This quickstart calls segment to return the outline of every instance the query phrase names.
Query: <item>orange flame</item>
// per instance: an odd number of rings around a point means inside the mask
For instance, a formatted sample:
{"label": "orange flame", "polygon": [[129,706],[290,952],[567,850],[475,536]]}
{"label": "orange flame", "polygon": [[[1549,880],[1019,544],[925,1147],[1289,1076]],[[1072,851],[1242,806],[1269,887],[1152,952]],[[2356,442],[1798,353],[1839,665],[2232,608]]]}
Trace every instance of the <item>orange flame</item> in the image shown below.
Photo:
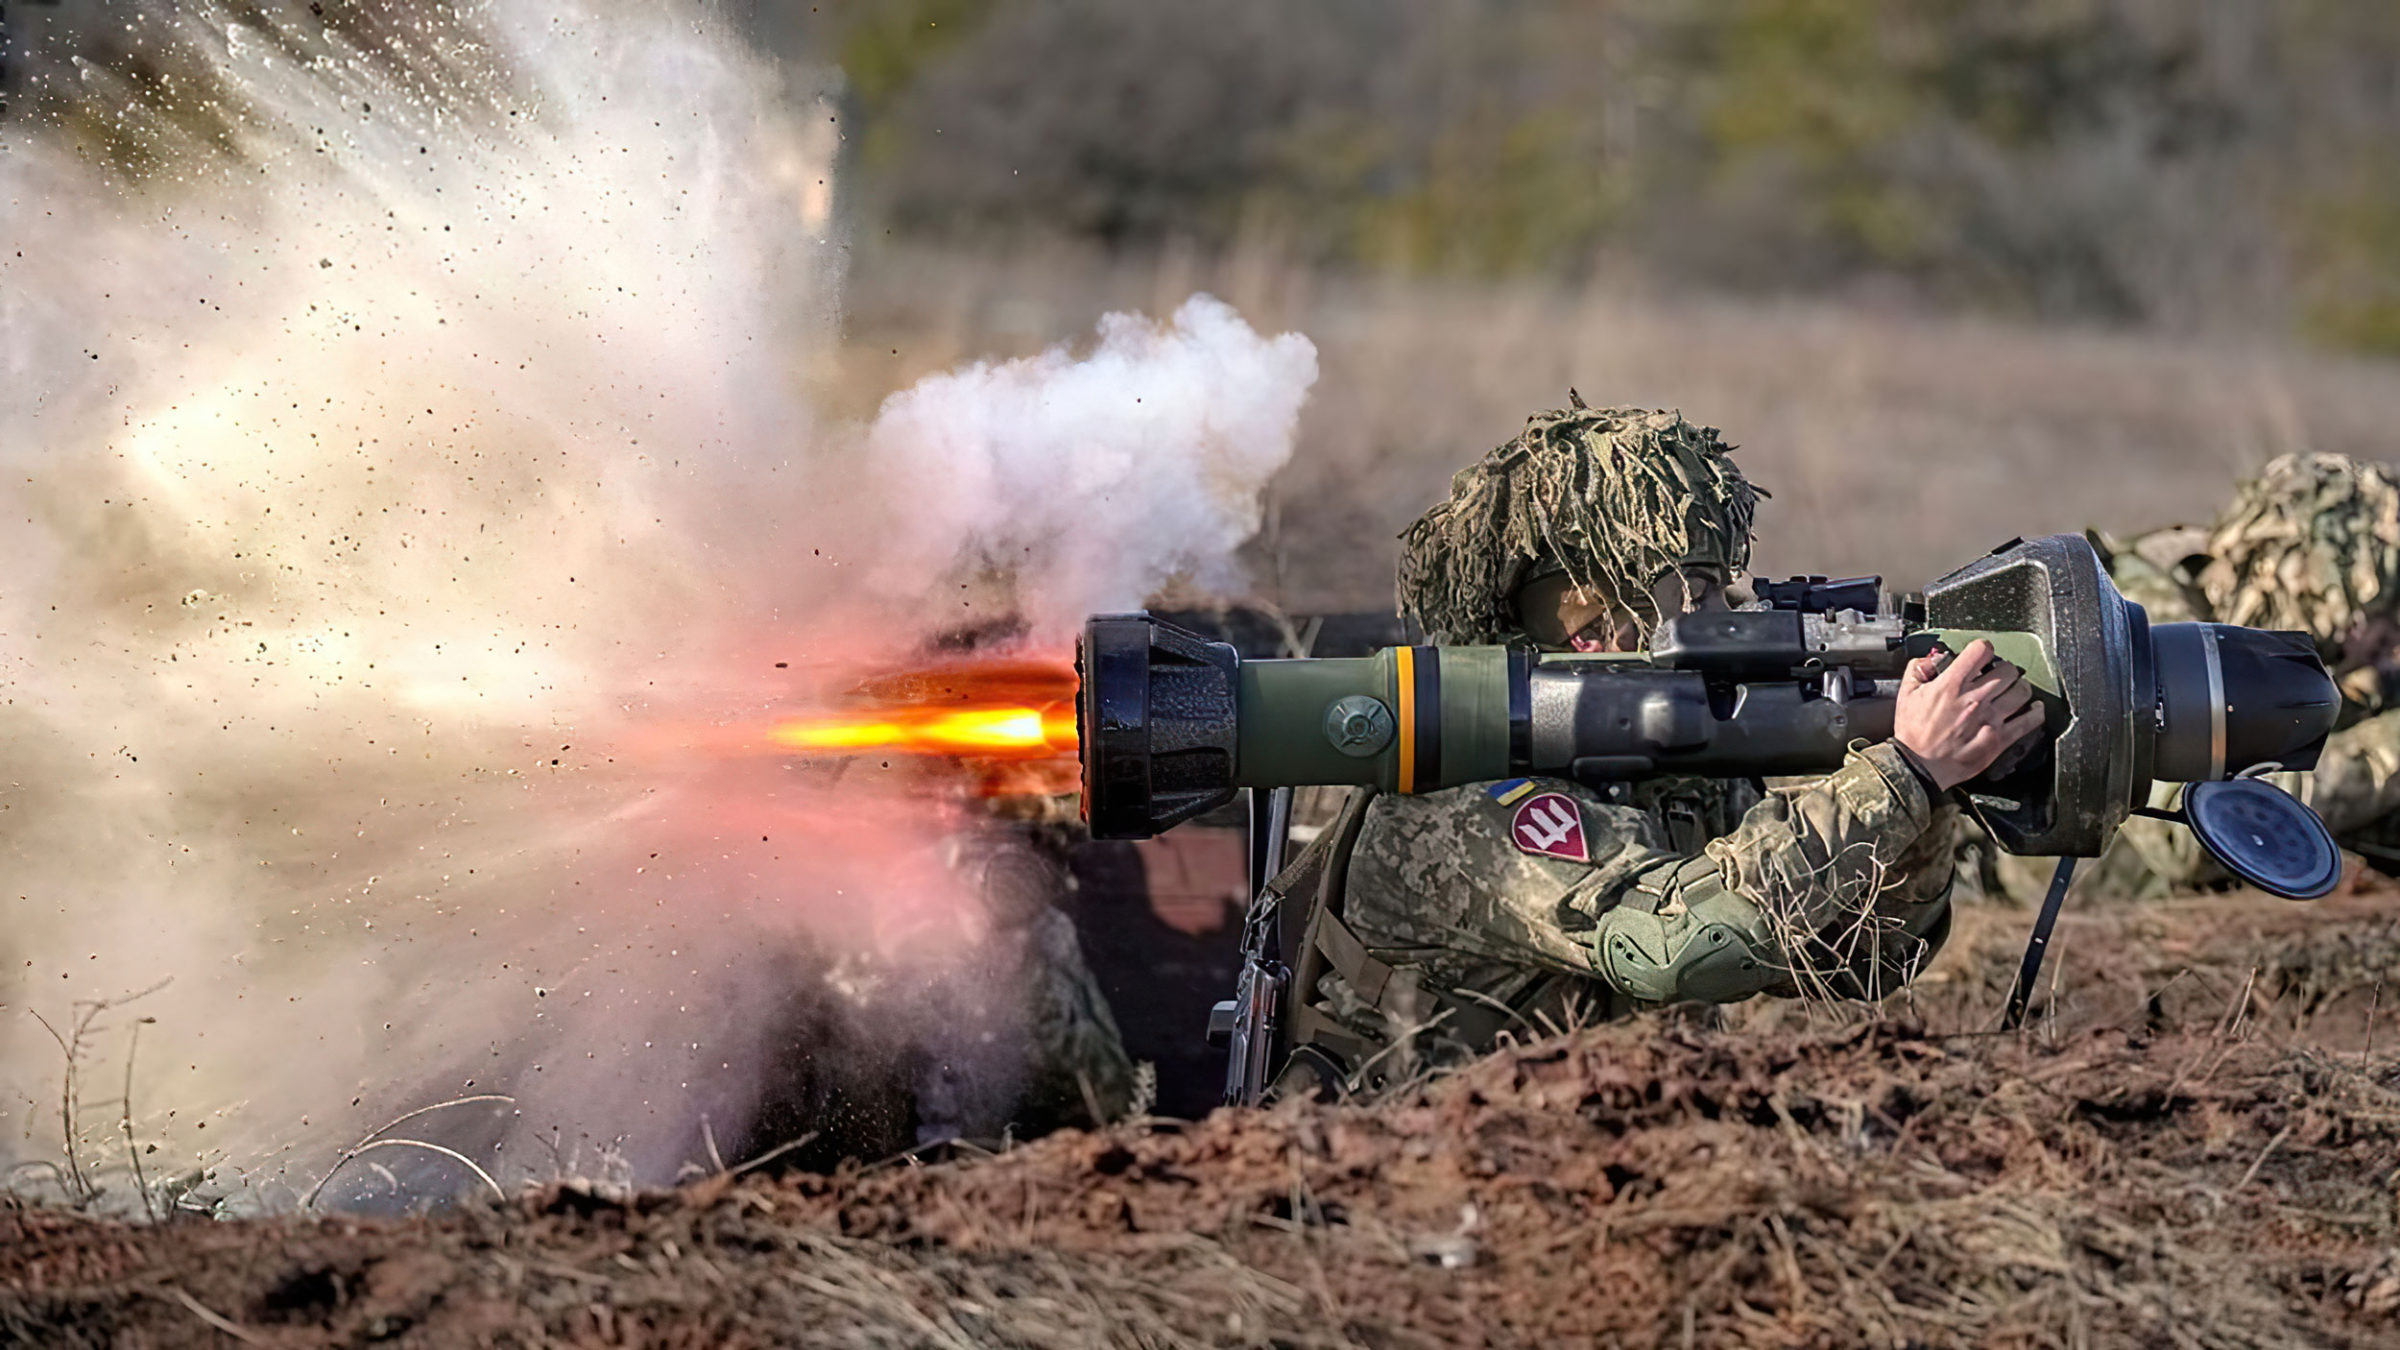
{"label": "orange flame", "polygon": [[955,709],[895,707],[874,709],[857,715],[788,720],[774,728],[769,739],[784,749],[807,752],[880,752],[997,759],[1037,759],[1075,756],[1077,745],[1074,711],[1059,703],[1045,707],[1008,706]]}
{"label": "orange flame", "polygon": [[[1072,667],[1063,661],[1027,658],[956,658],[869,679],[852,690],[843,709],[818,715],[785,719],[767,733],[771,744],[783,751],[815,755],[885,754],[946,758],[989,768],[1003,762],[1072,761],[1078,752],[1074,705],[1076,682]],[[1059,775],[1047,772],[1028,780],[1023,774],[999,775],[1002,780],[1049,783]]]}

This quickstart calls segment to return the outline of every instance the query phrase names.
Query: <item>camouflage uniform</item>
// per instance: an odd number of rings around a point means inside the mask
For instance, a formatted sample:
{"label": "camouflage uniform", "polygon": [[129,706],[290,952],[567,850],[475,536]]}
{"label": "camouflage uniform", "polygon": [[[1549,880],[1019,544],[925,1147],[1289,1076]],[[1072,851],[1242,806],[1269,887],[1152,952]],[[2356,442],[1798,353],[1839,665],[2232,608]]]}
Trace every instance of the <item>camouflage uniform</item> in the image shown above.
{"label": "camouflage uniform", "polygon": [[[1530,1032],[1674,1001],[1733,1002],[1759,993],[1875,998],[1904,984],[1948,933],[1953,814],[1896,745],[1857,747],[1840,770],[1821,781],[1769,791],[1757,782],[1672,778],[1593,789],[1548,779],[1465,787],[1409,797],[1356,792],[1339,817],[1275,883],[1306,916],[1287,1021],[1295,1051],[1285,1090],[1339,1078],[1361,1085],[1405,1074],[1416,1062],[1484,1050],[1503,1031]],[[1694,564],[1736,573],[1746,564],[1753,494],[1714,433],[1666,413],[1577,407],[1532,418],[1525,433],[1454,479],[1452,495],[1405,534],[1401,602],[1435,641],[1525,641],[1508,601],[1526,581],[1557,570],[1624,594]],[[1578,813],[1588,863],[1526,851],[1512,839],[1512,817],[1529,793],[1556,793]]]}
{"label": "camouflage uniform", "polygon": [[[2329,666],[2337,670],[2362,631],[2400,614],[2400,482],[2384,467],[2330,454],[2283,455],[2237,489],[2234,500],[2212,527],[2173,527],[2124,541],[2095,537],[2120,592],[2144,606],[2152,623],[2213,621],[2311,632]],[[2393,709],[2396,665],[2388,646],[2396,632],[2383,635],[2372,655],[2341,676],[2345,708],[2314,772],[2271,775],[2272,780],[2317,809],[2342,845],[2382,870],[2400,873],[2400,709]],[[2089,895],[2139,897],[2231,882],[2186,827],[2137,816],[2129,820],[2100,862],[2096,880],[2078,884]],[[2036,894],[2048,875],[2048,860],[2001,858],[1988,876],[2011,899]],[[2152,804],[2172,808],[2181,788],[2161,784]]]}
{"label": "camouflage uniform", "polygon": [[1054,1124],[1104,1124],[1125,1115],[1137,1096],[1136,1073],[1109,1004],[1083,954],[1074,923],[1055,901],[1072,884],[1058,867],[1028,850],[993,860],[984,886],[1000,922],[993,937],[1003,950],[1014,948],[1023,997],[1028,1037],[1028,1077],[1018,1109],[1018,1123],[1037,1133]]}
{"label": "camouflage uniform", "polygon": [[[1039,843],[995,834],[962,846],[958,869],[976,882],[992,926],[984,943],[973,954],[974,972],[936,992],[947,1002],[931,1011],[921,1051],[924,1057],[915,1087],[918,1142],[1039,1135],[1058,1128],[1108,1123],[1141,1105],[1137,1074],[1108,1003],[1084,956],[1073,922],[1056,901],[1073,883]],[[1013,1054],[996,1048],[993,1032],[1003,1028],[1022,1032]]]}
{"label": "camouflage uniform", "polygon": [[[2115,551],[2112,569],[2129,595],[2146,603],[2154,623],[2194,619],[2309,631],[2331,667],[2342,669],[2347,648],[2362,629],[2400,613],[2400,480],[2384,467],[2330,454],[2281,456],[2243,486],[2196,551],[2185,553],[2192,536],[2166,532]],[[2277,774],[2274,779],[2318,810],[2341,844],[2384,870],[2400,869],[2400,712],[2391,709],[2392,653],[2380,650],[2342,675],[2344,712],[2313,774]],[[2122,833],[2158,879],[2178,889],[2227,881],[2186,829],[2137,817]]]}

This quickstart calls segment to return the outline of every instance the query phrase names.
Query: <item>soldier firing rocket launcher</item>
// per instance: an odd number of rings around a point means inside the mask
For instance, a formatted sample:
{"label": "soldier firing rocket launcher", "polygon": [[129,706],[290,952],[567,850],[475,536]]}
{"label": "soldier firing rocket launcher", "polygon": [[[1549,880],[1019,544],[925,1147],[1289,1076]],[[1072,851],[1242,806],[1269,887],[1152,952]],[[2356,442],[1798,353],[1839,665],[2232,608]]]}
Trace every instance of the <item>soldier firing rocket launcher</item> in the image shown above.
{"label": "soldier firing rocket launcher", "polygon": [[2046,733],[2030,752],[2005,759],[1964,795],[2003,849],[2023,854],[2095,857],[2156,782],[2219,782],[2266,768],[2310,768],[2341,706],[2336,688],[2307,635],[2192,622],[2151,627],[2142,608],[2120,597],[2085,539],[2066,535],[2010,544],[1933,584],[1920,598],[1885,607],[1879,579],[1769,583],[1755,608],[1680,616],[1661,625],[1647,654],[1532,653],[1501,647],[1401,647],[1363,658],[1242,661],[1233,650],[1138,614],[1093,617],[1082,640],[1079,721],[1086,819],[1099,838],[1143,838],[1232,800],[1237,788],[1362,783],[1402,794],[1531,774],[1604,782],[1660,775],[1771,776],[1831,772],[1851,742],[1890,735],[1897,682],[1909,658],[1982,639],[2025,671],[2047,710]]}
{"label": "soldier firing rocket launcher", "polygon": [[[2230,870],[2265,889],[2296,898],[2325,894],[2340,877],[2340,853],[2313,811],[2250,774],[2312,767],[2342,705],[2308,635],[2203,623],[2149,624],[2144,609],[2119,595],[2086,539],[2064,535],[2011,543],[1893,605],[1876,579],[1769,583],[1751,608],[1683,615],[1660,624],[1647,654],[1534,653],[1503,647],[1396,647],[1362,658],[1252,661],[1143,614],[1094,616],[1083,635],[1078,713],[1086,820],[1099,838],[1144,838],[1234,799],[1237,790],[1352,783],[1404,794],[1521,776],[1567,777],[1590,784],[1671,774],[1759,778],[1832,772],[1852,742],[1890,737],[1899,680],[1909,659],[1981,640],[2025,671],[2045,709],[2045,732],[1958,792],[1970,811],[2008,852],[2062,857],[2010,1013],[2019,1018],[2075,858],[2098,856],[2130,812],[2181,818]],[[2147,805],[2155,782],[2194,784],[2175,813]],[[1273,946],[1255,909],[1246,946]],[[1280,857],[1278,828],[1253,857]]]}

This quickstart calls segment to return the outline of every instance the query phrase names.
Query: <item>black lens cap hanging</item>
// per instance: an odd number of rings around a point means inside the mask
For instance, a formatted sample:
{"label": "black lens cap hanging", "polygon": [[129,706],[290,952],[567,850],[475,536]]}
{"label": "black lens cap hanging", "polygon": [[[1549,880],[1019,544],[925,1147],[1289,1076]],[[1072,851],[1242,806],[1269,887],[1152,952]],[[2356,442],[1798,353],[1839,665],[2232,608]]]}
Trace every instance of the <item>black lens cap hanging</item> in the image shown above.
{"label": "black lens cap hanging", "polygon": [[2180,813],[2203,847],[2228,871],[2261,890],[2291,899],[2315,899],[2330,893],[2341,878],[2343,866],[2338,846],[2328,828],[2314,810],[2274,785],[2254,777],[2191,783],[2184,789]]}

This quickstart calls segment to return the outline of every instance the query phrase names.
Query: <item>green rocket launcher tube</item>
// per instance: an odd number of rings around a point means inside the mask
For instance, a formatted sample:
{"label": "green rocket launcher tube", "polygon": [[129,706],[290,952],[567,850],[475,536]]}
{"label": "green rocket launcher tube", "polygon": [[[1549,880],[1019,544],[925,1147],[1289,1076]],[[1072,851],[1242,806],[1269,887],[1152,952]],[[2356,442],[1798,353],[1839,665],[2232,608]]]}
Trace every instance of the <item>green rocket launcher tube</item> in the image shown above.
{"label": "green rocket launcher tube", "polygon": [[[1837,767],[1852,739],[1889,736],[1894,698],[1888,689],[1856,686],[1850,699],[1824,697],[1795,680],[1747,685],[1739,708],[1716,707],[1705,672],[1656,666],[1647,659],[1543,658],[1504,647],[1394,647],[1360,659],[1244,661],[1237,667],[1235,785],[1359,784],[1407,794],[1528,774],[1595,779],[1632,778],[1659,772],[1782,776]],[[1721,616],[1724,623],[1752,627],[1753,618],[1797,618],[1783,614]]]}
{"label": "green rocket launcher tube", "polygon": [[1400,646],[1359,658],[1242,661],[1236,651],[1138,613],[1091,618],[1078,655],[1085,818],[1098,838],[1144,838],[1231,800],[1238,788],[1352,784],[1407,794],[1520,776],[1551,776],[1595,783],[1661,776],[1768,777],[1830,772],[1854,744],[1889,738],[1899,677],[1913,657],[1983,639],[2026,672],[2048,714],[2043,732],[1966,789],[1970,805],[2007,850],[2094,857],[2155,781],[2216,781],[2265,765],[2312,767],[2341,703],[2307,635],[2207,624],[2149,625],[2142,607],[2122,599],[2082,536],[2014,542],[1933,584],[1921,600],[1885,605],[1879,580],[1772,582],[1753,608],[1681,616],[1660,626],[1649,652],[1629,655],[1537,654],[1505,647]]}

